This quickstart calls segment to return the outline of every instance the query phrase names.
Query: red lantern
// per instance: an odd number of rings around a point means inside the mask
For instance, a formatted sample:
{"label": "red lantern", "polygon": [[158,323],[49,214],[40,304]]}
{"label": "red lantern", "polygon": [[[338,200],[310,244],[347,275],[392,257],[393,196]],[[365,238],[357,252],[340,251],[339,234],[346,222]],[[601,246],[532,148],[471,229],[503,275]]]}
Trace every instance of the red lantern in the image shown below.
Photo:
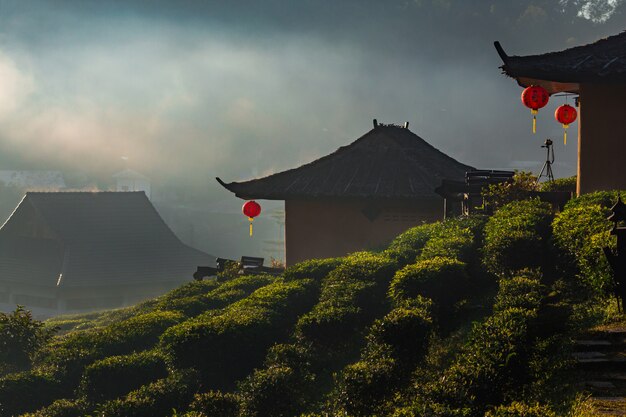
{"label": "red lantern", "polygon": [[561,123],[564,129],[564,144],[566,144],[567,138],[567,129],[571,123],[573,123],[577,118],[577,112],[575,108],[569,105],[565,104],[557,108],[555,112],[555,119],[560,123]]}
{"label": "red lantern", "polygon": [[253,227],[252,223],[255,217],[257,217],[261,212],[261,207],[256,201],[252,200],[251,201],[247,201],[243,204],[242,209],[243,214],[248,217],[250,224],[250,235],[252,238],[253,232]]}
{"label": "red lantern", "polygon": [[533,133],[536,133],[536,115],[539,109],[545,107],[549,100],[549,93],[541,86],[534,85],[528,87],[524,89],[521,95],[521,99],[523,104],[527,107],[531,109],[531,113],[533,116]]}

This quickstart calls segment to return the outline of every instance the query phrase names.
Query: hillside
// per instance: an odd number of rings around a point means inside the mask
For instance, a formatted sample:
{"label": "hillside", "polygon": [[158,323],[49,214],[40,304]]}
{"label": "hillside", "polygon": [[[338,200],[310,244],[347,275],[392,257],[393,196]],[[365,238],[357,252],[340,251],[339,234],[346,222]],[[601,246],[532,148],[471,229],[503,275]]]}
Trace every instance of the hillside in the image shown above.
{"label": "hillside", "polygon": [[489,416],[591,416],[591,404],[576,386],[572,355],[575,338],[594,326],[609,323],[617,317],[615,303],[605,293],[612,283],[601,247],[614,245],[607,217],[616,192],[600,192],[570,201],[563,212],[554,215],[549,205],[536,200],[516,201],[503,206],[492,217],[474,216],[418,226],[398,236],[384,251],[355,253],[343,258],[314,260],[295,265],[279,277],[225,274],[216,281],[191,282],[159,298],[129,308],[53,319],[46,322],[47,329],[58,327],[58,333],[32,352],[27,363],[3,365],[5,375],[0,378],[0,416],[68,417],[89,415],[106,417],[295,416]]}

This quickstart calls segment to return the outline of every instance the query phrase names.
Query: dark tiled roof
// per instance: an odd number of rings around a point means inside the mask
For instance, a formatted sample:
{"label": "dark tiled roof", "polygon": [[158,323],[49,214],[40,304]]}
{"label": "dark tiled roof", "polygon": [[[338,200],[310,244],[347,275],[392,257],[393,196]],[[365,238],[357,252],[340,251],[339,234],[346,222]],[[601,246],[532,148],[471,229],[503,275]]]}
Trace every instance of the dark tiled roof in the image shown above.
{"label": "dark tiled roof", "polygon": [[[0,231],[0,282],[26,282],[48,286],[56,285],[61,273],[60,287],[72,287],[145,284],[164,282],[182,282],[188,280],[198,265],[215,264],[213,257],[183,244],[163,221],[143,192],[65,192],[47,193],[29,192]],[[45,231],[46,238],[24,237],[25,231],[35,225]]]}
{"label": "dark tiled roof", "polygon": [[587,45],[570,48],[562,51],[529,56],[507,56],[498,42],[494,43],[498,52],[504,63],[501,67],[504,73],[514,78],[521,77],[565,83],[588,83],[626,82],[626,31]]}
{"label": "dark tiled roof", "polygon": [[240,198],[249,199],[268,199],[279,200],[299,198],[356,198],[413,199],[437,197],[433,190],[441,184],[442,178],[464,180],[465,172],[471,168],[442,153],[405,127],[379,125],[351,144],[340,148],[333,153],[300,167],[258,179],[242,182],[234,182],[227,184],[217,178],[222,185]]}

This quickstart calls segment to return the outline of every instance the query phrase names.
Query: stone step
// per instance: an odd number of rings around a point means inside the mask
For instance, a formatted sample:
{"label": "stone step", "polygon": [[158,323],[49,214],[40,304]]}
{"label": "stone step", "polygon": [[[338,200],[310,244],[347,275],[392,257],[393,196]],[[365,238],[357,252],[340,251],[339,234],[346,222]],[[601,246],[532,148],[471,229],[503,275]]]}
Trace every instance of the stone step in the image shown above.
{"label": "stone step", "polygon": [[606,339],[587,339],[583,340],[576,340],[574,347],[576,351],[604,351],[602,352],[610,351],[617,352],[626,351],[626,339],[622,339],[616,340],[611,341]]}
{"label": "stone step", "polygon": [[583,352],[574,352],[573,351],[572,356],[579,361],[583,360],[596,359],[606,359],[608,356],[608,354],[603,352],[595,351],[585,351]]}
{"label": "stone step", "polygon": [[575,356],[577,363],[577,368],[587,371],[598,372],[604,372],[621,373],[622,371],[626,371],[626,357],[619,355],[610,355],[599,352],[580,352]]}

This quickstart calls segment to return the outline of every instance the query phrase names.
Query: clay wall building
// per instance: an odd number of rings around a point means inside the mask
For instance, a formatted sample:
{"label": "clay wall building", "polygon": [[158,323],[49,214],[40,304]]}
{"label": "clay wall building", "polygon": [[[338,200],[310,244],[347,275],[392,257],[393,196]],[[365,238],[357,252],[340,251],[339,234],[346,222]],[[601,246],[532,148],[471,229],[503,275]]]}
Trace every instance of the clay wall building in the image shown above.
{"label": "clay wall building", "polygon": [[472,168],[442,153],[404,126],[381,125],[374,121],[374,128],[352,143],[326,156],[297,168],[250,181],[226,183],[218,178],[224,187],[242,199],[285,200],[285,226],[286,264],[290,265],[308,259],[342,256],[354,251],[384,248],[397,234],[413,226],[443,218],[444,209],[442,198],[434,192],[444,179],[464,180],[465,172]]}
{"label": "clay wall building", "polygon": [[623,159],[626,154],[626,134],[622,127],[626,118],[626,31],[587,45],[567,49],[562,51],[530,56],[508,56],[497,41],[496,48],[504,64],[502,68],[505,74],[516,79],[520,86],[541,85],[551,94],[563,92],[578,94],[579,113],[578,134],[578,174],[577,193],[582,194],[599,190],[626,189],[626,164]]}

